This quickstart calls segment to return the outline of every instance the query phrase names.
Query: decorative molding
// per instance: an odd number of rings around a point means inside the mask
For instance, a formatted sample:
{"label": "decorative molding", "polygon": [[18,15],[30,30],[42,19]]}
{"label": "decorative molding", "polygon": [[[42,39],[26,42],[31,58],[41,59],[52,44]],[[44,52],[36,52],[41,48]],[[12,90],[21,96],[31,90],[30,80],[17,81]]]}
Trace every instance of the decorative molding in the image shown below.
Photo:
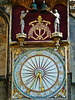
{"label": "decorative molding", "polygon": [[[54,41],[24,41],[24,47],[47,47],[48,46],[55,47]],[[69,45],[69,41],[67,40],[61,40],[60,43],[61,48],[63,46],[68,46]],[[10,46],[11,48],[15,47],[19,47],[19,43],[16,41],[12,42],[10,42]]]}

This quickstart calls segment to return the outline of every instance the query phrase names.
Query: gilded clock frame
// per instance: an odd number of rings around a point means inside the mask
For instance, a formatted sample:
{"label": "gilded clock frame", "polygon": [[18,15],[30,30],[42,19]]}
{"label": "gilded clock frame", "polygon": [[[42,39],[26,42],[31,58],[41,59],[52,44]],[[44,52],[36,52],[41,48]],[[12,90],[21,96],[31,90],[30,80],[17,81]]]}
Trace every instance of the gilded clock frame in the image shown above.
{"label": "gilded clock frame", "polygon": [[[14,59],[14,55],[15,51],[14,53],[15,48],[19,48],[17,49],[22,50],[29,48],[31,49],[41,48],[40,46],[39,46],[35,48],[33,45],[32,48],[30,47],[26,47],[24,48],[17,46],[14,45],[14,46],[15,47],[11,46],[12,54],[12,66],[11,64],[12,68],[12,74],[13,72],[14,64],[13,63]],[[64,48],[65,54],[61,51],[61,54],[64,56],[65,56],[65,64],[66,76],[66,90],[67,92],[67,47],[65,46],[62,48]],[[12,76],[12,97],[10,98],[13,98],[13,84],[14,80],[13,79],[13,74]],[[48,47],[50,46],[46,47],[43,45],[43,47],[41,47],[46,49],[47,48],[54,48],[55,50],[55,47]],[[60,50],[62,47],[60,47],[58,51],[60,51]],[[67,97],[67,93],[66,92],[66,97]],[[66,100],[66,98],[64,99]],[[19,94],[20,96],[20,93]],[[58,95],[58,97],[59,97],[59,96]]]}

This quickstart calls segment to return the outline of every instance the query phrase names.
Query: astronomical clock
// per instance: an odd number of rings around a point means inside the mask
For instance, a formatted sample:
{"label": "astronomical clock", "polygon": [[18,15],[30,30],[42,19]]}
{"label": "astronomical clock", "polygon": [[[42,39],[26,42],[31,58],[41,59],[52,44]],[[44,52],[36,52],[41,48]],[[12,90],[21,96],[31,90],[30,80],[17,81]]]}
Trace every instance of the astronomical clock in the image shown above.
{"label": "astronomical clock", "polygon": [[[67,100],[67,73],[66,75],[67,67],[67,49],[66,45],[68,44],[66,40],[67,40],[68,35],[67,34],[67,19],[66,21],[67,16],[67,7],[63,4],[52,5],[52,11],[46,4],[45,0],[43,2],[42,9],[40,12],[40,7],[41,5],[39,3],[38,11],[36,5],[35,0],[33,0],[31,4],[31,8],[30,9],[26,8],[26,6],[28,3],[24,6],[18,5],[14,7],[13,6],[12,15],[13,20],[12,23],[12,41],[14,41],[10,43],[12,54],[11,52],[12,70],[12,97],[10,97],[14,100],[18,99],[22,100],[27,100],[27,98],[31,100],[35,100],[37,99],[42,100],[40,99],[44,100],[48,99],[49,100]],[[63,18],[63,12],[66,12]],[[17,2],[14,0],[13,4],[14,3]],[[62,9],[64,11],[62,12],[61,11]]]}
{"label": "astronomical clock", "polygon": [[13,59],[14,61],[13,66],[14,64],[13,73],[13,98],[22,98],[26,97],[31,98],[40,98],[38,99],[51,97],[53,98],[57,98],[59,97],[66,98],[66,74],[65,57],[65,48],[61,48],[60,51],[55,51],[55,48],[24,48],[26,49],[15,48],[13,52],[14,52],[14,59]]}

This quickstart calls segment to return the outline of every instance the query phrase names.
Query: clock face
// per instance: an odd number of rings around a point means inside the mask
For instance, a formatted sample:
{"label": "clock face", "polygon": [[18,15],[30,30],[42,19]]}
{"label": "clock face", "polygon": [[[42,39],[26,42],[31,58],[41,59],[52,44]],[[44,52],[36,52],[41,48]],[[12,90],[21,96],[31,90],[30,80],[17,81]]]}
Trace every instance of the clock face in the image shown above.
{"label": "clock face", "polygon": [[64,84],[65,80],[65,66],[63,61],[60,56],[53,52],[53,51],[41,49],[33,49],[35,50],[31,50],[21,55],[18,60],[17,60],[15,65],[13,74],[14,76],[14,82],[18,90],[25,96],[32,98],[42,98],[51,97],[53,96],[60,91]]}

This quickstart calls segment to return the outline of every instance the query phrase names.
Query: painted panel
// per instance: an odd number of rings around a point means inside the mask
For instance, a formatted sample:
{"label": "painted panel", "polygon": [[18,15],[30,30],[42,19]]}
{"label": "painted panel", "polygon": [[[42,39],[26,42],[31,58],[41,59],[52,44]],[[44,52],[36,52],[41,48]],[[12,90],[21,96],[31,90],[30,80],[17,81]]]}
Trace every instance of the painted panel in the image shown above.
{"label": "painted panel", "polygon": [[57,51],[53,48],[36,48],[38,49],[32,48],[21,49],[19,48],[15,48],[13,52],[14,56],[13,67],[13,76],[12,98],[15,99],[21,99],[26,97],[31,98],[37,99],[48,98],[62,98],[66,99],[67,98],[66,89],[66,68],[65,63],[66,65],[65,58],[65,48],[59,48],[61,49]]}
{"label": "painted panel", "polygon": [[[27,41],[40,41],[43,39],[38,40],[40,39],[28,38],[28,34],[30,30],[32,27],[33,26],[29,25],[29,23],[34,21],[37,20],[38,16],[41,16],[42,18],[42,20],[48,21],[51,23],[47,25],[49,26],[48,27],[52,34],[54,31],[54,23],[55,17],[50,13],[46,14],[42,14],[40,13],[41,7],[38,7],[38,10],[40,10],[36,13],[31,13],[30,10],[26,16],[25,15],[24,22],[25,22],[24,33],[27,34]],[[13,41],[16,40],[16,34],[21,33],[20,18],[21,12],[23,9],[26,13],[26,8],[22,6],[15,6],[14,8],[13,6],[12,20],[12,39]],[[67,38],[67,6],[61,5],[63,4],[59,4],[57,5],[52,8],[52,9],[54,13],[54,9],[57,9],[60,15],[60,32],[64,33],[63,34],[63,40],[66,40]],[[52,38],[48,37],[44,40],[52,40],[50,39]],[[35,31],[35,26],[34,24],[33,30]],[[45,30],[44,29],[39,33],[43,34],[41,33]],[[38,35],[38,32],[37,33]],[[44,35],[45,37],[45,34]]]}

